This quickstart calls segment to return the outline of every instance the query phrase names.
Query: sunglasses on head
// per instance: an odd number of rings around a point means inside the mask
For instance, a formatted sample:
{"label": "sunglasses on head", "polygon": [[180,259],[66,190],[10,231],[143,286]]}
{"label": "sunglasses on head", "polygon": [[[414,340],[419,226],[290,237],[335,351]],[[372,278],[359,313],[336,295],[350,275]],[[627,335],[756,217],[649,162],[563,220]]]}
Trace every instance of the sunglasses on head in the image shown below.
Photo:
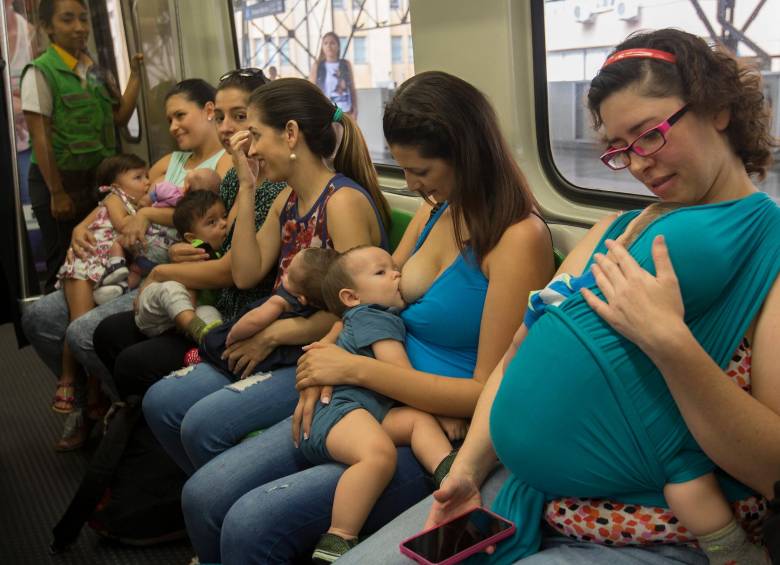
{"label": "sunglasses on head", "polygon": [[251,78],[261,77],[264,79],[266,78],[262,69],[256,68],[244,68],[232,70],[226,73],[219,77],[218,82],[220,83],[230,78],[238,76],[238,77]]}

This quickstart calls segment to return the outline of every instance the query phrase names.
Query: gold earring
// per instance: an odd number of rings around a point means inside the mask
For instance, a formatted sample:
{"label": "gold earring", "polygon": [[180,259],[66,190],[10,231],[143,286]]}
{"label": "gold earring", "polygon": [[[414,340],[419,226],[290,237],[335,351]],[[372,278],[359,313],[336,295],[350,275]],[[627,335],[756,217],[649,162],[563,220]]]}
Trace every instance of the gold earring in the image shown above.
{"label": "gold earring", "polygon": [[297,155],[293,152],[294,153],[290,153],[289,159],[291,160],[289,161],[296,161],[297,157]]}

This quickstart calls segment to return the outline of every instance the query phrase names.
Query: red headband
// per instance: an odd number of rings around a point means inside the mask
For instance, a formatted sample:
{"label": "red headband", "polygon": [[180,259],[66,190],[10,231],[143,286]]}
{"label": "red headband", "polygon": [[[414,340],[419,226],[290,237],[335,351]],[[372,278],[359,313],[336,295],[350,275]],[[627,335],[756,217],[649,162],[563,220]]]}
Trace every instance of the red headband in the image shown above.
{"label": "red headband", "polygon": [[664,51],[653,49],[638,48],[636,49],[628,49],[617,52],[609,57],[602,66],[602,69],[615,62],[631,58],[648,58],[661,60],[672,64],[676,63],[676,57],[674,54]]}

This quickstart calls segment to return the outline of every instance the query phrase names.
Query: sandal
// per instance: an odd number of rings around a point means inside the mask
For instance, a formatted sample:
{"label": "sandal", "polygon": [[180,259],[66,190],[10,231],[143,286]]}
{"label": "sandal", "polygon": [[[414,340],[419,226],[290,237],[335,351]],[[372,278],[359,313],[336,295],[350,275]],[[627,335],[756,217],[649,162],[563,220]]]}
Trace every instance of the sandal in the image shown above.
{"label": "sandal", "polygon": [[75,410],[70,413],[66,419],[61,438],[54,446],[55,451],[60,452],[66,452],[75,450],[81,448],[86,442],[89,435],[89,428],[82,415],[81,410]]}
{"label": "sandal", "polygon": [[75,389],[74,384],[58,384],[55,393],[54,399],[51,406],[52,410],[58,413],[65,414],[69,414],[73,412],[75,405]]}

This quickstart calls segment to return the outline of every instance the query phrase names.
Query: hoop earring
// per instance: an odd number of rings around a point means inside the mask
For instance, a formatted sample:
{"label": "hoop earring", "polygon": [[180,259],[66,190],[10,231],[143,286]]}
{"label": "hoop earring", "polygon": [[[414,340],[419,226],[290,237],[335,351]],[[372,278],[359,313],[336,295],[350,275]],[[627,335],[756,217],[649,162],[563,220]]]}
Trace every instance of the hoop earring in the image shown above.
{"label": "hoop earring", "polygon": [[293,152],[294,153],[290,153],[289,158],[290,161],[296,161],[297,159],[297,155]]}

